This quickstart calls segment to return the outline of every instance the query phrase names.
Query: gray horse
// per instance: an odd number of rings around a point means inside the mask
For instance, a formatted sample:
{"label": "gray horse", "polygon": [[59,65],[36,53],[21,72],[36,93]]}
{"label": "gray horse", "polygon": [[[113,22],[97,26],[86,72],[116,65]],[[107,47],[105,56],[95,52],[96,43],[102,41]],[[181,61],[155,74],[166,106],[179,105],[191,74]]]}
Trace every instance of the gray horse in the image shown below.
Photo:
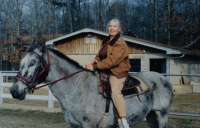
{"label": "gray horse", "polygon": [[[84,71],[71,77],[50,85],[49,87],[52,92],[61,104],[62,112],[64,115],[65,121],[69,123],[71,128],[96,128],[98,124],[101,120],[105,110],[106,103],[105,99],[101,95],[97,93],[97,77],[93,71]],[[26,95],[30,90],[43,81],[47,82],[51,82],[66,76],[73,73],[85,69],[76,62],[70,59],[60,52],[54,48],[45,48],[44,45],[40,45],[33,43],[25,57],[21,60],[20,65],[19,74],[16,78],[10,90],[13,97],[21,100],[25,99]],[[168,116],[171,106],[173,94],[172,86],[168,79],[159,73],[146,71],[148,72],[140,72],[136,74],[136,76],[143,79],[150,87],[149,91],[140,96],[140,101],[137,96],[133,96],[125,99],[126,106],[127,112],[127,120],[130,126],[133,126],[144,119],[146,117],[148,123],[151,128],[167,128]],[[110,107],[109,114],[102,128],[111,128],[114,123],[115,117],[114,118],[113,104],[111,103]],[[45,64],[50,63],[48,70],[49,71],[39,76],[38,75],[43,68]],[[28,83],[27,80],[31,80]]]}

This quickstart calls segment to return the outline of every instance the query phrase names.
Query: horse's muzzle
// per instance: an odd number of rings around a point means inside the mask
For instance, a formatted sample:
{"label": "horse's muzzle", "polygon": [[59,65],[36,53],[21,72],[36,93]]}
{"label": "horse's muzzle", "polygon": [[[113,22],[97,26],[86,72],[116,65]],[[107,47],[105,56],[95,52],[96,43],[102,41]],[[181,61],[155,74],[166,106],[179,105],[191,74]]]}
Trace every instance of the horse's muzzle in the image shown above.
{"label": "horse's muzzle", "polygon": [[21,93],[19,90],[18,86],[16,85],[15,85],[10,88],[10,92],[13,98],[21,100],[25,99],[25,93]]}

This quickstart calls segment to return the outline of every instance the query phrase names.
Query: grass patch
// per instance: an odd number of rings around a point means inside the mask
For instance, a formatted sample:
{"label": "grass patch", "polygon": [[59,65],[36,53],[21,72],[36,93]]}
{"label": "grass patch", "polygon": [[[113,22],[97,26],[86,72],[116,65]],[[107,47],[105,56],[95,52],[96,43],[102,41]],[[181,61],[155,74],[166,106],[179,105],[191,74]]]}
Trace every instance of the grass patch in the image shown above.
{"label": "grass patch", "polygon": [[26,119],[31,120],[36,120],[40,122],[49,123],[56,123],[65,122],[64,119],[64,118],[63,114],[59,113],[48,113],[37,111],[30,111],[16,110],[4,109],[0,109],[0,116],[5,116],[11,118],[19,118],[25,120],[23,119],[28,120]]}
{"label": "grass patch", "polygon": [[148,123],[144,123],[145,126],[149,126]]}
{"label": "grass patch", "polygon": [[183,95],[185,94],[177,95],[175,94],[172,101],[172,107],[171,112],[186,113],[195,114],[199,114],[200,110],[200,94],[194,95]]}
{"label": "grass patch", "polygon": [[0,109],[0,112],[20,112],[22,110],[17,110],[5,109]]}
{"label": "grass patch", "polygon": [[181,104],[184,106],[192,106],[189,104]]}
{"label": "grass patch", "polygon": [[184,124],[188,124],[188,125],[192,124],[192,121],[190,120],[185,119],[182,119],[178,121]]}
{"label": "grass patch", "polygon": [[173,98],[173,102],[171,103],[187,103],[196,104],[200,104],[200,95],[175,95]]}

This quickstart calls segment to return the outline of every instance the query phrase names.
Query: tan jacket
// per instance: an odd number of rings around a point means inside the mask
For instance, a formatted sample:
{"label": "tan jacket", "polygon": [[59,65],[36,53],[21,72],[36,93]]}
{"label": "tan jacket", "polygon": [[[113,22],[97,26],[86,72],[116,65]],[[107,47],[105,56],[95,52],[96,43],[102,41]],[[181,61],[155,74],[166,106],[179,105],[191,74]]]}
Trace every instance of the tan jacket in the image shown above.
{"label": "tan jacket", "polygon": [[129,57],[128,47],[126,43],[123,39],[118,33],[109,43],[107,51],[107,58],[102,60],[102,61],[100,60],[99,53],[104,46],[105,46],[107,41],[109,41],[109,37],[108,37],[103,41],[100,49],[98,53],[95,58],[96,59],[98,60],[98,63],[93,65],[94,70],[99,69],[99,70],[110,69],[111,72],[118,78],[120,78],[128,76],[128,72],[131,67],[129,64],[128,56]]}

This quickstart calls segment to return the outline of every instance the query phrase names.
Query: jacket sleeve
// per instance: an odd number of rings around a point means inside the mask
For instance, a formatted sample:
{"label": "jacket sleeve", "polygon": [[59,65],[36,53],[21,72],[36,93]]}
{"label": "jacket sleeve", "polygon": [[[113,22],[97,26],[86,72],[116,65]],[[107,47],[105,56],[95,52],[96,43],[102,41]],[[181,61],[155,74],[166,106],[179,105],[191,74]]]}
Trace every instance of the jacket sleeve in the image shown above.
{"label": "jacket sleeve", "polygon": [[105,59],[101,61],[100,60],[97,64],[93,65],[94,70],[95,69],[101,69],[101,70],[105,69],[109,69],[118,65],[119,65],[119,64],[123,59],[124,53],[125,55],[126,47],[128,47],[124,44],[122,43],[118,44],[120,43],[116,43],[112,49],[111,55],[110,55]]}
{"label": "jacket sleeve", "polygon": [[98,62],[100,61],[99,53],[98,53],[95,58],[95,59],[99,61]]}

